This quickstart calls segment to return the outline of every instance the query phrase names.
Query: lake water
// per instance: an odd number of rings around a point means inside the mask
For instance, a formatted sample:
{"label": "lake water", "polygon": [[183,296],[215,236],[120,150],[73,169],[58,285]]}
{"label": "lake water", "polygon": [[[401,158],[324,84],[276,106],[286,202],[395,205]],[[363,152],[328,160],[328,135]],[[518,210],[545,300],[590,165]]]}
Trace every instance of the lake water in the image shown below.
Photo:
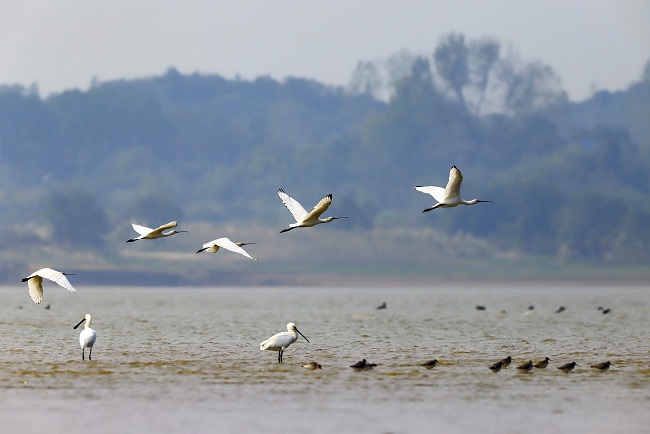
{"label": "lake water", "polygon": [[[74,295],[46,281],[43,305],[32,304],[24,284],[0,289],[0,428],[2,432],[49,433],[240,432],[255,433],[420,433],[424,432],[539,433],[643,433],[650,427],[650,292],[646,286],[602,287],[574,285],[444,285],[428,288],[114,288],[80,287]],[[277,364],[277,352],[259,351],[259,342],[285,329],[288,322],[294,322],[311,343],[301,338],[284,352],[284,364]],[[77,330],[71,328],[89,312],[98,336],[91,361],[82,362]],[[514,368],[517,364],[546,357],[552,360],[547,368],[523,373]],[[487,367],[507,355],[513,356],[512,366],[495,374]],[[371,371],[355,372],[348,366],[363,358],[379,365]],[[607,372],[595,372],[588,366],[609,359],[614,365]],[[579,366],[567,375],[555,367],[574,360]],[[301,363],[313,360],[324,366],[320,372],[301,368]],[[441,362],[431,371],[417,365],[435,357]],[[612,309],[607,315],[598,310],[599,306]],[[486,305],[486,311],[475,310],[476,304]],[[567,308],[563,313],[554,313],[561,304]],[[386,301],[386,310],[374,309]]]}

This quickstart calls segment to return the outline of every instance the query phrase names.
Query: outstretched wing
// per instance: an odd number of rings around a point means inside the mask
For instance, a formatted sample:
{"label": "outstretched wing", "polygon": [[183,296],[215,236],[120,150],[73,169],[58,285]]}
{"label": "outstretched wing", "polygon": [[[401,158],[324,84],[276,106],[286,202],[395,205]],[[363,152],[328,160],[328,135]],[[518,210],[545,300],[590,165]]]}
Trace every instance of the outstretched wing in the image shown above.
{"label": "outstretched wing", "polygon": [[238,253],[251,259],[256,260],[258,259],[250,256],[244,249],[233,242],[229,238],[223,237],[225,238],[220,238],[210,242],[232,252]]}
{"label": "outstretched wing", "polygon": [[37,272],[39,276],[55,282],[57,284],[71,292],[76,292],[76,290],[70,283],[63,273],[57,271],[49,268],[43,268]]}
{"label": "outstretched wing", "polygon": [[321,199],[309,213],[304,219],[307,220],[318,219],[329,207],[332,201],[332,194],[329,194],[322,199]]}
{"label": "outstretched wing", "polygon": [[443,202],[445,195],[445,189],[435,186],[416,186],[415,189],[416,190],[423,193],[428,194],[434,197],[437,202]]}
{"label": "outstretched wing", "polygon": [[450,170],[448,182],[444,191],[444,197],[445,201],[449,201],[452,199],[460,198],[460,191],[461,185],[463,178],[462,174],[458,168],[454,165]]}
{"label": "outstretched wing", "polygon": [[287,195],[281,187],[278,191],[279,196],[285,206],[293,216],[297,223],[303,222],[308,213],[299,202]]}
{"label": "outstretched wing", "polygon": [[154,230],[153,229],[139,225],[135,224],[132,224],[133,229],[141,236],[146,235],[152,232]]}
{"label": "outstretched wing", "polygon": [[27,281],[28,285],[29,294],[34,303],[37,304],[41,303],[43,297],[42,278],[38,275],[31,278]]}

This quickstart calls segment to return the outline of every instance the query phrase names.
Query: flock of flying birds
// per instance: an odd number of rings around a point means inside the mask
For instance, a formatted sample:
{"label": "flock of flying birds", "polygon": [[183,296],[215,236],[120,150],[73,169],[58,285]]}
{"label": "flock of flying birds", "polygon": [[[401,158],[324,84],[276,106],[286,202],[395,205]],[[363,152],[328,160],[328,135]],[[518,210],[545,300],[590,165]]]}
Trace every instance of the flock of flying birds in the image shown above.
{"label": "flock of flying birds", "polygon": [[[311,211],[307,212],[299,202],[285,193],[283,189],[278,189],[278,196],[297,222],[279,232],[283,233],[298,228],[310,227],[348,217],[334,217],[320,218],[332,203],[332,193],[326,196],[317,203]],[[450,170],[448,182],[445,188],[433,186],[415,186],[416,190],[432,196],[437,202],[434,206],[424,209],[424,213],[440,208],[449,208],[461,205],[473,205],[479,203],[492,201],[473,199],[468,201],[461,199],[460,190],[463,177],[459,169],[454,165]],[[30,298],[37,304],[43,300],[43,288],[42,283],[44,278],[52,281],[71,292],[77,292],[65,276],[73,273],[64,273],[48,268],[43,268],[22,279],[22,283],[27,281]],[[278,362],[282,363],[283,351],[301,336],[308,342],[307,338],[299,331],[294,323],[288,323],[286,332],[277,333],[260,344],[260,350],[278,351]],[[169,230],[178,226],[178,222],[173,221],[154,229],[132,223],[133,228],[140,236],[127,240],[127,242],[157,239],[188,231]],[[234,242],[226,237],[222,237],[204,244],[196,253],[206,252],[215,253],[221,248],[244,256],[257,261],[241,247],[253,243]],[[82,351],[82,360],[85,360],[85,348],[89,348],[89,360],[92,360],[92,349],[97,337],[96,333],[90,326],[92,319],[91,314],[86,314],[82,320],[74,326],[75,330],[85,321],[84,329],[80,334],[79,340]],[[546,368],[550,359],[548,358],[535,364],[531,360],[516,368],[528,372],[533,368]],[[368,370],[378,366],[363,359],[350,367],[356,370]],[[494,373],[509,365],[512,357],[508,357],[495,363],[490,368]],[[301,365],[310,370],[321,369],[321,365],[314,361]],[[561,371],[570,372],[577,364],[573,362],[558,367]],[[602,371],[609,369],[610,361],[591,366]],[[438,360],[431,360],[421,365],[429,369],[436,366]]]}

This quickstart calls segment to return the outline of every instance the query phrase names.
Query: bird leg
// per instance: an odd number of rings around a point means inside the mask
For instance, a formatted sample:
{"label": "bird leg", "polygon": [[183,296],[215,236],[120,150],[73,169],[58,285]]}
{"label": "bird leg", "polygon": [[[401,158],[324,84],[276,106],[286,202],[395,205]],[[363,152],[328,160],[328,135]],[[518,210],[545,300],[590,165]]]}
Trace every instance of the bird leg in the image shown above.
{"label": "bird leg", "polygon": [[283,350],[280,350],[278,354],[278,363],[282,363],[282,356]]}
{"label": "bird leg", "polygon": [[82,361],[83,361],[85,360],[84,347],[82,347]]}
{"label": "bird leg", "polygon": [[92,360],[91,356],[92,354],[92,347],[90,347],[89,356],[89,360]]}

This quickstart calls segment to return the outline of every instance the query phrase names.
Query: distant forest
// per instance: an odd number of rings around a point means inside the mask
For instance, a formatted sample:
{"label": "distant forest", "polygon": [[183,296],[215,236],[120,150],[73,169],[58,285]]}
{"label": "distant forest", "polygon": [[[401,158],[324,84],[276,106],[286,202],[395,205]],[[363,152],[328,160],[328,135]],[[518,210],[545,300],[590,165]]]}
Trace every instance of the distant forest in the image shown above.
{"label": "distant forest", "polygon": [[[491,39],[468,40],[461,34],[449,34],[426,56],[403,51],[385,60],[359,62],[347,87],[332,87],[301,78],[228,80],[217,75],[181,74],[172,67],[161,76],[140,79],[96,82],[86,91],[72,90],[42,98],[34,87],[0,85],[0,245],[4,261],[21,259],[21,251],[32,251],[27,260],[43,261],[34,250],[56,245],[77,251],[100,251],[110,263],[114,246],[133,234],[128,224],[134,222],[156,226],[171,220],[193,223],[268,227],[279,230],[292,220],[275,193],[281,187],[309,208],[329,192],[335,195],[328,215],[348,215],[350,219],[314,229],[329,233],[368,233],[377,238],[383,230],[436,231],[489,244],[493,250],[531,256],[587,260],[617,264],[647,264],[650,259],[650,63],[629,88],[619,92],[600,91],[584,102],[570,102],[555,71],[540,61],[527,62]],[[496,203],[422,213],[434,200],[414,190],[414,185],[445,185],[451,165],[456,165],[464,172],[463,197],[492,200]]]}

